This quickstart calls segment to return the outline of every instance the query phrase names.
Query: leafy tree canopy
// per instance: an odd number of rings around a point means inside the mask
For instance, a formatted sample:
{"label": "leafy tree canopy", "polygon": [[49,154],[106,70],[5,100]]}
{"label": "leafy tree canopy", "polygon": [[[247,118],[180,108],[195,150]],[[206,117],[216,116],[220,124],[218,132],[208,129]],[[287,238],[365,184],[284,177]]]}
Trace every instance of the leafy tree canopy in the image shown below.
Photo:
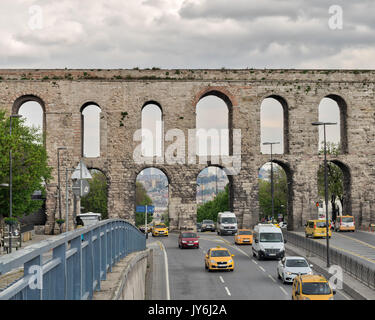
{"label": "leafy tree canopy", "polygon": [[219,212],[228,211],[229,211],[229,184],[227,184],[224,190],[224,191],[219,192],[215,198],[213,200],[209,201],[198,207],[197,214],[197,221],[200,222],[205,219],[213,220],[215,223],[217,220],[217,216]]}

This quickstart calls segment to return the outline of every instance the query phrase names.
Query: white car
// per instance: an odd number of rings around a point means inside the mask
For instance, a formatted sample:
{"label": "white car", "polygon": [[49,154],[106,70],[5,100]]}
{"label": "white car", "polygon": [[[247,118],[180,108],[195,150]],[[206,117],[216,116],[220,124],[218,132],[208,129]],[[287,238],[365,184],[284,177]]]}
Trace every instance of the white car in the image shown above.
{"label": "white car", "polygon": [[281,260],[279,262],[277,266],[277,275],[279,279],[280,279],[285,283],[291,283],[297,275],[313,274],[312,269],[313,265],[310,265],[304,257],[294,256],[288,256],[290,257],[285,257]]}

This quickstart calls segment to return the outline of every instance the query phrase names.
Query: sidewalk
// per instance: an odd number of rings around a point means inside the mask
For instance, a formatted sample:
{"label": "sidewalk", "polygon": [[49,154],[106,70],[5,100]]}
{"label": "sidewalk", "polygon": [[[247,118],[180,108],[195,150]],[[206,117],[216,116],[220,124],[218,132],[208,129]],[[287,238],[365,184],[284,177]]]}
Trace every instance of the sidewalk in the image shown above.
{"label": "sidewalk", "polygon": [[[26,242],[22,242],[22,247],[17,250],[19,250],[44,240],[45,240],[55,236],[53,235],[40,235],[32,234],[32,239]],[[7,254],[3,247],[1,247],[0,252],[0,256]],[[16,248],[12,248],[12,252],[16,251]]]}
{"label": "sidewalk", "polygon": [[[344,271],[343,272],[343,291],[351,297],[356,300],[375,300],[375,290],[368,287]],[[313,265],[313,269],[325,276],[328,279],[333,275],[328,272],[328,268],[326,266],[326,262],[319,257],[303,249],[297,247],[287,242],[286,246],[286,250],[290,252],[291,254],[305,257]]]}

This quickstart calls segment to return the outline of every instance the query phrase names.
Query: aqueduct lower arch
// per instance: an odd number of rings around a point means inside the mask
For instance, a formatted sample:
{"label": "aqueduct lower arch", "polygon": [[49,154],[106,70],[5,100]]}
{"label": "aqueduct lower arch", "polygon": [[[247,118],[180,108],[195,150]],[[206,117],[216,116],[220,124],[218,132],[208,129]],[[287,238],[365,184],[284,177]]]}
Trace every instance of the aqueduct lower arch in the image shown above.
{"label": "aqueduct lower arch", "polygon": [[[375,106],[374,87],[375,71],[327,70],[245,70],[0,70],[0,108],[8,113],[15,112],[22,101],[36,100],[44,107],[45,144],[48,152],[50,165],[54,168],[52,181],[48,184],[46,206],[48,218],[45,232],[50,232],[54,225],[57,181],[57,147],[64,145],[69,149],[62,153],[62,168],[76,166],[81,157],[81,107],[90,101],[101,107],[100,128],[100,156],[96,158],[83,158],[88,167],[95,167],[106,173],[108,181],[108,216],[134,220],[135,175],[145,167],[156,167],[167,173],[169,180],[169,211],[173,218],[172,228],[193,228],[196,221],[196,178],[200,171],[207,167],[207,163],[198,163],[188,152],[189,129],[195,129],[195,107],[200,98],[211,92],[224,98],[231,106],[231,128],[241,130],[241,169],[238,174],[232,176],[233,208],[242,227],[254,226],[259,216],[258,192],[258,169],[269,160],[269,156],[260,153],[260,106],[264,97],[280,97],[286,102],[285,108],[288,148],[284,154],[274,156],[275,160],[288,167],[292,188],[290,192],[291,228],[300,227],[304,220],[316,216],[317,184],[316,173],[323,158],[317,154],[318,146],[318,130],[310,124],[318,119],[319,104],[322,97],[329,96],[340,97],[345,104],[344,121],[345,153],[329,160],[345,164],[350,172],[350,209],[359,224],[367,225],[375,220],[374,164],[375,156]],[[141,127],[141,108],[148,101],[155,101],[163,108],[164,134],[173,129],[179,129],[185,136],[185,152],[183,164],[167,164],[160,158],[153,158],[153,163],[140,164],[134,163],[133,154],[140,142],[133,139],[134,132]],[[166,141],[164,147],[165,151],[175,141]]]}

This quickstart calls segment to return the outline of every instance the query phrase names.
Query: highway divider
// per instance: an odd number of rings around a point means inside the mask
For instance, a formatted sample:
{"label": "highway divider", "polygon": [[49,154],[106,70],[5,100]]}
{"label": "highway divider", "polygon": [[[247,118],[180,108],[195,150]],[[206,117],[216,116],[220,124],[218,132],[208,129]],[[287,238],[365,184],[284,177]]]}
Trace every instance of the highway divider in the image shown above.
{"label": "highway divider", "polygon": [[[372,289],[375,289],[375,269],[371,269],[370,267],[365,265],[359,261],[347,254],[339,251],[333,248],[329,248],[330,264],[335,264],[339,266],[353,277]],[[287,241],[295,246],[303,249],[325,260],[327,259],[327,250],[325,245],[301,235],[290,231],[283,230],[284,237]]]}

